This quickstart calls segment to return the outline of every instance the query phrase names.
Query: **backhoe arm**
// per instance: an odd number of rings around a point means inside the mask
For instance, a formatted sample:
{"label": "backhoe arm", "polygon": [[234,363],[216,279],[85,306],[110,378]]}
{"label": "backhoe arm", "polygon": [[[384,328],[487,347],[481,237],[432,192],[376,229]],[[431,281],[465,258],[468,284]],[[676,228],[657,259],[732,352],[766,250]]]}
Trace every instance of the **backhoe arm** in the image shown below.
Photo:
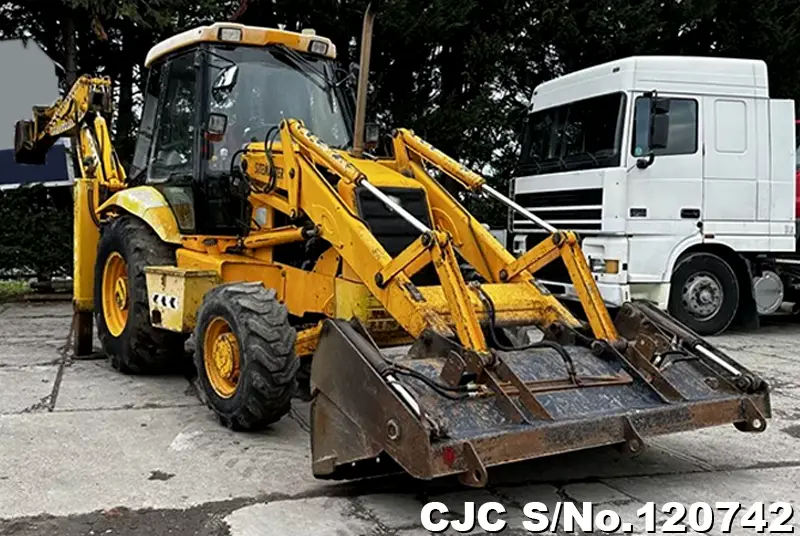
{"label": "backhoe arm", "polygon": [[73,224],[74,247],[73,288],[73,306],[76,314],[75,341],[77,355],[87,355],[93,351],[93,336],[94,268],[99,232],[97,209],[111,193],[125,187],[126,175],[112,143],[104,114],[110,115],[112,111],[111,82],[109,78],[84,75],[77,80],[68,93],[50,106],[34,107],[32,120],[17,121],[15,132],[15,160],[19,163],[43,166],[48,151],[60,137],[72,138],[72,150],[77,170],[74,191],[75,206]]}
{"label": "backhoe arm", "polygon": [[[71,137],[77,142],[76,155],[81,178],[98,180],[101,185],[113,190],[121,188],[126,178],[125,172],[113,147],[107,123],[103,115],[112,113],[111,82],[109,78],[84,75],[78,79],[67,94],[48,107],[33,107],[33,120],[17,121],[15,140],[15,160],[20,163],[42,165],[49,148],[61,137]],[[100,205],[96,196],[95,206]]]}

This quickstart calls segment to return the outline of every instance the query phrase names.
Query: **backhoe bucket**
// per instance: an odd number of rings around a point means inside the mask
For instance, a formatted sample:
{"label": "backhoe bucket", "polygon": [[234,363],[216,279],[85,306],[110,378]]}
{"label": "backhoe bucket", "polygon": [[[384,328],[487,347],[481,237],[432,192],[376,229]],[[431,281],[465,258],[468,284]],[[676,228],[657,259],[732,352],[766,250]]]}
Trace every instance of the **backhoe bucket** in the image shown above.
{"label": "backhoe bucket", "polygon": [[312,451],[314,476],[326,479],[349,479],[401,471],[423,480],[457,474],[465,485],[480,487],[487,483],[487,467],[616,443],[632,452],[641,450],[647,437],[733,423],[741,431],[764,431],[770,412],[768,387],[761,379],[656,309],[645,304],[625,304],[616,319],[617,329],[628,344],[614,345],[580,338],[578,344],[550,341],[527,349],[494,352],[492,362],[480,364],[455,344],[426,331],[405,355],[391,357],[379,349],[359,323],[327,320],[312,364]]}

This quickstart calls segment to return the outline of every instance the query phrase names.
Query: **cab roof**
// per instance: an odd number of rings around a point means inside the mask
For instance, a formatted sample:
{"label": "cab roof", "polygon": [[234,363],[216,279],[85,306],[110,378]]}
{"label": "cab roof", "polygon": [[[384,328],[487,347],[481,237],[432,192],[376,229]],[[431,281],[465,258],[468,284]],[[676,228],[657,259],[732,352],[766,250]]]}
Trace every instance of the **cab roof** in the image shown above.
{"label": "cab roof", "polygon": [[148,52],[145,62],[145,67],[149,67],[160,58],[172,53],[200,43],[214,43],[237,44],[252,46],[264,46],[272,44],[282,44],[300,52],[308,52],[333,59],[336,59],[336,47],[328,38],[317,36],[313,30],[304,30],[300,33],[270,28],[250,26],[234,23],[218,22],[213,24],[194,28],[175,35],[157,44]]}
{"label": "cab roof", "polygon": [[542,83],[535,88],[533,96],[533,111],[613,92],[628,91],[650,91],[654,89],[665,92],[735,96],[748,95],[768,99],[768,76],[766,63],[761,60],[720,57],[674,56],[633,56],[611,61],[576,71]]}

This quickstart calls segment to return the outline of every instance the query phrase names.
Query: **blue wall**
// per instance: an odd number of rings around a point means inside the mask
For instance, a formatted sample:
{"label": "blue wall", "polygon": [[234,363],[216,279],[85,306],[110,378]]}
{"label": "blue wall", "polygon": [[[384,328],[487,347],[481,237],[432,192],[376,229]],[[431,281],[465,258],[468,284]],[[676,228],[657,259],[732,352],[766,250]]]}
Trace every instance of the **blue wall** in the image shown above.
{"label": "blue wall", "polygon": [[0,186],[24,185],[42,182],[64,182],[70,180],[68,169],[68,161],[65,146],[56,143],[49,151],[44,165],[33,165],[17,164],[14,159],[14,149],[0,150]]}

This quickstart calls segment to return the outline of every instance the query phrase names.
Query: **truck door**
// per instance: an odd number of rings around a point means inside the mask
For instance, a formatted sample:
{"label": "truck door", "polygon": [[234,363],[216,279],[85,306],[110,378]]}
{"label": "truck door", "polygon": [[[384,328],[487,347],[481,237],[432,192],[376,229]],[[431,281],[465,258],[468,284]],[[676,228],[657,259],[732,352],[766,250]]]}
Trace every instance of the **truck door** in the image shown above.
{"label": "truck door", "polygon": [[[640,94],[635,96],[632,104],[634,121],[631,136],[632,141],[627,157],[629,173],[628,186],[628,232],[635,235],[652,235],[647,240],[664,242],[664,247],[668,247],[665,242],[679,242],[685,237],[697,234],[697,226],[703,206],[703,167],[700,143],[702,128],[698,99],[658,94],[657,120],[662,133],[660,140],[651,139],[651,98]],[[658,255],[669,255],[669,251],[663,252],[651,252]]]}
{"label": "truck door", "polygon": [[764,173],[762,184],[757,181],[758,171],[756,127],[758,123],[755,102],[751,99],[709,96],[703,98],[704,138],[705,157],[703,170],[704,180],[703,219],[711,226],[706,230],[710,232],[725,230],[711,222],[751,222],[757,219],[769,220],[770,189],[769,173]]}

